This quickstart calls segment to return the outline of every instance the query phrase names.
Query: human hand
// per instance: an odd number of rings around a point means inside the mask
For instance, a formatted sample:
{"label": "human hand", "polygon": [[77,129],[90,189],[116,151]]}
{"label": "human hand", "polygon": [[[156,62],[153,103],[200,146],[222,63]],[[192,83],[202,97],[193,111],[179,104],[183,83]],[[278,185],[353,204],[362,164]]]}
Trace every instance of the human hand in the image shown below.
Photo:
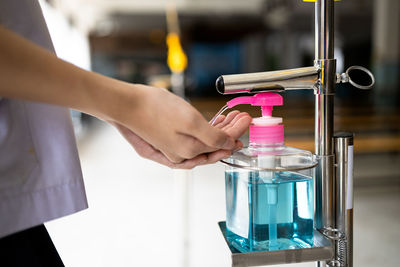
{"label": "human hand", "polygon": [[107,120],[124,127],[128,129],[143,140],[152,146],[155,150],[160,152],[171,162],[176,164],[181,163],[185,160],[197,158],[197,156],[221,150],[232,151],[238,148],[238,144],[233,137],[223,131],[222,127],[214,127],[209,124],[197,110],[184,100],[169,92],[164,89],[142,85],[134,84],[124,92],[124,97],[117,102],[119,105],[114,107],[114,115],[111,120]]}
{"label": "human hand", "polygon": [[[155,148],[136,134],[124,126],[116,123],[112,123],[132,146],[137,152],[141,156],[172,168],[185,169],[190,169],[196,166],[214,163],[222,159],[230,156],[232,152],[229,150],[219,150],[209,153],[204,153],[193,158],[184,160],[183,162],[177,163],[172,162],[160,151]],[[223,131],[227,133],[236,140],[246,131],[251,121],[251,117],[249,117],[247,113],[239,113],[238,111],[234,111],[225,116],[223,115],[218,117],[214,124],[216,128],[222,129]],[[237,150],[243,146],[240,141],[236,141]]]}

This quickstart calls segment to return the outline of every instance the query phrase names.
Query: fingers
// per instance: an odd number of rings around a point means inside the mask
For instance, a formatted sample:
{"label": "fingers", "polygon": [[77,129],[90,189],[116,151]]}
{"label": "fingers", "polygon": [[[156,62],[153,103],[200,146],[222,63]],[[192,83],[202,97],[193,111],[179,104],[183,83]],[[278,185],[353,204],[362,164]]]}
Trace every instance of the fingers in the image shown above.
{"label": "fingers", "polygon": [[[206,133],[200,133],[193,136],[199,139],[197,143],[193,141],[193,147],[200,148],[196,151],[200,151],[203,153],[214,151],[210,148],[212,147],[225,149],[232,150],[234,145],[232,138],[222,135],[221,137],[221,132],[213,131],[208,127],[208,134],[217,134],[216,138],[213,140],[208,137]],[[227,116],[221,115],[217,117],[214,123],[214,128],[220,129],[231,123],[232,121],[236,121],[238,120],[237,116],[241,113],[238,111],[231,111]],[[226,138],[228,139],[223,143],[220,139],[223,139]],[[242,117],[247,113],[241,115]],[[205,148],[203,144],[207,146]],[[193,152],[192,155],[193,157]]]}
{"label": "fingers", "polygon": [[[217,120],[214,124],[215,127],[220,128],[221,128],[225,126],[231,122],[240,112],[235,110],[236,111],[233,111],[229,113],[228,114],[223,121],[222,121],[218,123],[217,124]],[[220,117],[222,117],[221,115]]]}
{"label": "fingers", "polygon": [[161,150],[161,152],[171,163],[175,164],[182,163],[185,159],[184,157],[180,156],[179,156],[175,153],[170,153],[169,151],[165,151]]}
{"label": "fingers", "polygon": [[[179,163],[174,163],[172,162],[160,152],[160,158],[156,161],[171,168],[180,169],[191,169],[197,166],[211,164],[215,163],[221,160],[230,157],[233,152],[230,150],[219,150],[206,154],[201,154],[191,159],[186,159]],[[235,143],[235,147],[234,151],[241,149],[243,147],[243,143],[241,141],[237,140]]]}
{"label": "fingers", "polygon": [[[201,165],[212,164],[217,162],[221,160],[229,157],[232,155],[233,151],[229,150],[219,150],[208,154],[207,157],[207,161],[201,164]],[[234,151],[236,151],[242,148],[243,147],[243,143],[241,141],[237,140],[236,143],[236,147]]]}
{"label": "fingers", "polygon": [[185,159],[190,159],[195,157],[201,154],[212,152],[217,150],[217,149],[206,145],[196,138],[194,137],[183,134],[179,134],[178,139],[179,147],[176,149],[179,155]]}
{"label": "fingers", "polygon": [[[230,156],[231,156],[232,152],[231,150],[219,150],[211,153],[205,154],[200,155],[192,159],[185,160],[182,163],[174,164],[168,167],[174,168],[183,169],[191,169],[197,166],[211,164],[215,163]],[[236,148],[235,150],[239,149],[243,147],[243,145],[240,141],[236,141]]]}
{"label": "fingers", "polygon": [[155,153],[153,158],[151,160],[155,161],[161,164],[174,169],[191,169],[199,165],[200,165],[204,164],[207,160],[207,156],[205,155],[200,155],[194,158],[182,161],[181,163],[174,163],[169,160],[165,155],[158,151],[158,153]]}
{"label": "fingers", "polygon": [[226,129],[226,127],[233,127],[241,118],[245,117],[249,117],[251,120],[251,118],[246,112],[243,112],[239,113],[227,123],[221,128]]}
{"label": "fingers", "polygon": [[197,166],[205,164],[207,161],[207,156],[204,154],[191,159],[186,160],[180,163],[170,165],[169,167],[177,169],[191,169]]}
{"label": "fingers", "polygon": [[207,161],[201,165],[211,164],[215,163],[222,159],[230,157],[232,153],[232,151],[228,150],[220,150],[213,152],[209,154],[208,153]]}
{"label": "fingers", "polygon": [[246,113],[242,113],[238,115],[237,115],[230,123],[222,128],[222,130],[235,139],[237,139],[245,133],[249,126],[252,120],[252,118]]}
{"label": "fingers", "polygon": [[141,157],[151,160],[171,168],[190,169],[194,168],[196,166],[203,164],[207,161],[207,157],[205,154],[197,156],[189,160],[185,160],[182,162],[182,158],[177,158],[171,155],[171,158],[177,162],[181,162],[181,163],[175,163],[168,158],[160,151],[156,149],[137,135],[131,131],[119,125],[115,125],[121,133],[132,146]]}
{"label": "fingers", "polygon": [[[232,151],[237,149],[237,145],[231,146],[227,149],[225,148],[219,149],[215,147],[208,145],[204,143],[200,140],[195,137],[185,134],[179,134],[177,142],[179,146],[174,148],[175,153],[172,154],[167,151],[162,150],[168,159],[174,163],[180,163],[187,159],[191,159],[201,154],[213,152],[219,150],[226,150]],[[251,122],[252,118],[246,113],[241,113],[237,111],[233,111],[228,114],[225,118],[223,117],[217,120],[217,123],[215,127],[220,129],[231,138],[235,140],[242,136],[248,128]],[[216,157],[221,153],[223,153],[219,152]],[[220,155],[223,156],[227,153]]]}
{"label": "fingers", "polygon": [[194,122],[192,129],[187,130],[186,134],[192,136],[196,138],[201,142],[210,147],[217,149],[223,149],[230,150],[234,149],[235,144],[235,140],[223,131],[209,124],[204,120],[198,120],[195,124]]}
{"label": "fingers", "polygon": [[248,128],[251,122],[252,118],[246,113],[245,112],[239,113],[239,111],[232,111],[226,116],[225,120],[222,121],[217,124],[214,126],[220,129],[221,129],[229,135],[235,139],[239,138],[242,134],[243,135]]}
{"label": "fingers", "polygon": [[[225,115],[219,115],[215,120],[213,124],[211,125],[215,126],[225,120]],[[213,120],[209,121],[209,123],[213,122],[211,121]]]}

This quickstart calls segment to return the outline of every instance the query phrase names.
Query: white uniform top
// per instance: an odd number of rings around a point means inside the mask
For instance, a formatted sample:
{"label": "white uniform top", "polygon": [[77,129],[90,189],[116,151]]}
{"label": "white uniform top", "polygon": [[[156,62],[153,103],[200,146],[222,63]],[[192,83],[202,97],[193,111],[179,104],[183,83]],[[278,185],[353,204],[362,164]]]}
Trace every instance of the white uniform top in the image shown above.
{"label": "white uniform top", "polygon": [[[50,220],[74,213],[87,207],[87,203],[79,160],[72,125],[68,109],[51,105],[2,98],[0,102],[0,237],[41,224]],[[49,50],[54,51],[48,31],[38,2],[33,0],[0,0],[0,24],[5,27]]]}

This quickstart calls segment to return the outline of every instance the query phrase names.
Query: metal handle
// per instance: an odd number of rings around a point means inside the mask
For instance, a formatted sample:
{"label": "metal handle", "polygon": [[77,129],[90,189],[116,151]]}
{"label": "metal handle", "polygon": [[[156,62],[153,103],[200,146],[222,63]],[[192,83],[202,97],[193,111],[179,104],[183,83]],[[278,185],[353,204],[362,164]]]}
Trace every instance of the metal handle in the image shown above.
{"label": "metal handle", "polygon": [[[339,83],[346,83],[348,82],[355,87],[361,89],[368,90],[366,89],[371,89],[375,83],[375,79],[374,76],[371,71],[364,67],[360,66],[352,66],[348,68],[345,73],[340,74],[336,74],[337,77],[336,82]],[[371,83],[368,85],[362,85],[358,84],[351,79],[350,72],[353,70],[359,70],[365,72],[371,79]]]}

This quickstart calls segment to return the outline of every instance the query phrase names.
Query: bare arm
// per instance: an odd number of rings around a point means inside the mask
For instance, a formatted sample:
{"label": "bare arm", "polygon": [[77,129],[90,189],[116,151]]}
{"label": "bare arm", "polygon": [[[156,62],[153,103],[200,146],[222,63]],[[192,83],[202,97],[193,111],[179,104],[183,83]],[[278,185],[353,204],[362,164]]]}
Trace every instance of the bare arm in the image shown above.
{"label": "bare arm", "polygon": [[[152,146],[155,150],[161,152],[171,163],[178,163],[222,150],[231,151],[241,145],[231,136],[222,129],[210,126],[197,110],[182,99],[163,89],[136,84],[130,84],[87,71],[59,59],[55,55],[0,26],[0,96],[8,98],[14,98],[65,106],[90,114],[119,126],[130,131]],[[241,119],[246,122],[241,124],[239,130],[248,126],[250,118]],[[220,157],[227,156],[222,153],[217,153]]]}
{"label": "bare arm", "polygon": [[[69,107],[97,116],[103,117],[112,116],[114,104],[128,100],[124,99],[125,91],[132,89],[132,85],[91,72],[86,71],[59,59],[52,53],[0,26],[0,96],[47,103]],[[129,101],[135,101],[131,104],[136,104],[137,97],[134,96],[141,94],[140,89],[136,88],[129,93],[130,97]]]}

